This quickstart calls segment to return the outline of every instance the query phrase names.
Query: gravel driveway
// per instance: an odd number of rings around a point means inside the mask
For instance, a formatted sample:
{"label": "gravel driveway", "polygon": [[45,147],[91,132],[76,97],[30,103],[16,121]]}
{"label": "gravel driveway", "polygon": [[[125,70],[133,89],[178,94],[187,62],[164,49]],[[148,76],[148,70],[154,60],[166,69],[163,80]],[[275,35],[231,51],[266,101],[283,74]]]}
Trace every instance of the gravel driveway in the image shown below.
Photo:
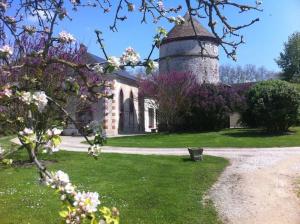
{"label": "gravel driveway", "polygon": [[224,171],[219,180],[213,187],[209,193],[209,196],[214,203],[224,223],[233,224],[300,224],[300,201],[297,195],[297,181],[300,180],[300,148],[288,149],[276,149],[269,149],[245,150],[241,149],[235,152],[213,152],[209,154],[225,157],[231,161],[231,165]]}

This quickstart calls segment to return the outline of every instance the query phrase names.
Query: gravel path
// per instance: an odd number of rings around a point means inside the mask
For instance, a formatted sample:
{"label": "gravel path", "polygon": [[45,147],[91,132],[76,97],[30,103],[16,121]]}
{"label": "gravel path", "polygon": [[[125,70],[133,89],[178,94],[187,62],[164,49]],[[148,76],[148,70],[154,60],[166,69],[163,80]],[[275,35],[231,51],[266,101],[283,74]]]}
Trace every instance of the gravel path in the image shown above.
{"label": "gravel path", "polygon": [[209,193],[209,196],[213,201],[224,223],[233,224],[300,224],[300,202],[296,190],[296,183],[299,179],[300,175],[300,149],[289,150],[289,149],[284,150],[280,149],[244,151],[242,149],[235,153],[218,153],[218,156],[222,156],[230,159],[231,165],[224,171],[219,180],[213,187]]}
{"label": "gravel path", "polygon": [[[297,195],[297,187],[296,182],[300,180],[300,147],[291,147],[287,148],[205,148],[204,154],[228,158],[232,164],[225,169],[219,179],[208,193],[208,197],[213,201],[219,213],[221,218],[225,224],[300,224],[300,201]],[[187,149],[183,148],[169,148],[165,149],[157,148],[138,148],[116,147],[105,146],[102,152],[113,153],[138,154],[149,155],[188,155]],[[87,152],[88,145],[80,143],[85,139],[78,137],[63,137],[62,149],[69,151]]]}

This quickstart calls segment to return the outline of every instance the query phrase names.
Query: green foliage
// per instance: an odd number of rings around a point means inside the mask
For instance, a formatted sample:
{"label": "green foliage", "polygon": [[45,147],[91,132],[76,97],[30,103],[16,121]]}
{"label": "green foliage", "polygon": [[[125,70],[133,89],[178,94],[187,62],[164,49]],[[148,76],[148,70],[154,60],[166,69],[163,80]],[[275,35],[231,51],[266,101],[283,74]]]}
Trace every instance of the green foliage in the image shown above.
{"label": "green foliage", "polygon": [[105,223],[108,224],[119,224],[119,213],[117,209],[115,208],[110,209],[106,207],[102,207],[101,209],[100,207],[100,211],[105,220]]}
{"label": "green foliage", "polygon": [[297,123],[298,112],[299,106],[300,100],[299,102],[300,95],[296,88],[292,85],[284,81],[276,80],[269,81],[264,81],[257,84],[248,91],[247,98],[247,108],[242,114],[242,122],[250,127],[259,127],[271,132],[283,132],[288,131],[289,127]]}
{"label": "green foliage", "polygon": [[61,140],[62,141],[60,136],[53,136],[51,140],[52,145],[55,147],[59,146],[61,144]]}
{"label": "green foliage", "polygon": [[13,161],[12,159],[2,159],[4,160],[0,161],[0,163],[3,163],[5,165],[12,165]]}
{"label": "green foliage", "polygon": [[300,82],[300,32],[296,32],[290,36],[288,42],[284,44],[284,48],[283,52],[281,52],[279,57],[276,61],[278,65],[282,68],[283,74],[282,73],[282,78],[287,81]]}

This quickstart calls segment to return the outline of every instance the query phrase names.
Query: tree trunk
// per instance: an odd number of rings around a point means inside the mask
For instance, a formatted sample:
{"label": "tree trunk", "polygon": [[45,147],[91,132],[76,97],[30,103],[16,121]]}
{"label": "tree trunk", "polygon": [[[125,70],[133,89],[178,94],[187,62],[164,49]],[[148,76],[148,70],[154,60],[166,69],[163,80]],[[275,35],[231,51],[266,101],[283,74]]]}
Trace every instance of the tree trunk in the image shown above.
{"label": "tree trunk", "polygon": [[31,149],[27,147],[26,148],[26,149],[28,153],[30,163],[33,163],[34,162],[34,158],[31,152]]}

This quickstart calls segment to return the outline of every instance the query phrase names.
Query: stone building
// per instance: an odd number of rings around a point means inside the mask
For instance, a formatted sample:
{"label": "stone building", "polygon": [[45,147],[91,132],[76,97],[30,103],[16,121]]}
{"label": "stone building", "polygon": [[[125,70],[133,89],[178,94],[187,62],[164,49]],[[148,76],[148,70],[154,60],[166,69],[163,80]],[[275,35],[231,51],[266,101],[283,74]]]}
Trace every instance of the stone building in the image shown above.
{"label": "stone building", "polygon": [[[122,134],[131,134],[149,132],[157,129],[156,113],[157,109],[150,99],[140,99],[139,95],[137,78],[125,71],[122,70],[105,76],[106,79],[112,83],[112,91],[113,99],[99,99],[99,101],[87,106],[83,108],[75,100],[69,99],[68,110],[74,120],[82,126],[91,125],[102,125],[102,126],[107,136],[116,136]],[[63,133],[65,135],[78,135],[79,133],[75,126],[70,123]],[[105,60],[89,53],[88,53],[88,63],[101,63]]]}
{"label": "stone building", "polygon": [[[130,134],[137,133],[152,132],[157,130],[158,107],[152,99],[143,99],[139,98],[138,82],[136,78],[125,71],[120,71],[105,77],[110,80],[113,85],[112,91],[113,99],[109,100],[101,100],[80,111],[76,108],[76,103],[71,100],[69,110],[73,117],[76,121],[85,125],[93,122],[102,125],[105,131],[108,136],[114,136],[122,134]],[[177,25],[171,30],[163,41],[160,47],[159,70],[160,73],[179,72],[190,72],[196,75],[199,83],[207,82],[212,83],[219,83],[218,41],[215,36],[207,31],[197,20],[193,19],[195,32],[190,18],[187,13],[184,18],[186,22],[181,25]],[[70,125],[64,130],[64,134],[69,135],[77,135],[78,132],[74,126]],[[89,63],[95,63],[102,62],[104,60],[94,55],[89,54]]]}
{"label": "stone building", "polygon": [[219,74],[218,47],[219,43],[217,38],[209,32],[194,18],[191,19],[188,13],[184,17],[185,21],[183,24],[174,26],[163,40],[160,47],[159,70],[160,73],[167,73],[175,71],[180,72],[190,72],[195,74],[199,83],[207,82],[210,83],[217,83],[220,81]]}
{"label": "stone building", "polygon": [[[68,109],[75,120],[83,126],[92,124],[101,125],[103,128],[107,136],[116,136],[122,134],[132,134],[150,132],[157,129],[156,111],[157,111],[156,107],[147,100],[140,100],[139,98],[138,87],[136,78],[130,75],[126,72],[119,72],[108,77],[113,85],[112,91],[113,99],[102,99],[95,103],[79,110],[76,107],[76,102],[69,102],[72,104]],[[77,129],[71,123],[64,131],[64,135],[78,135],[79,133]]]}

